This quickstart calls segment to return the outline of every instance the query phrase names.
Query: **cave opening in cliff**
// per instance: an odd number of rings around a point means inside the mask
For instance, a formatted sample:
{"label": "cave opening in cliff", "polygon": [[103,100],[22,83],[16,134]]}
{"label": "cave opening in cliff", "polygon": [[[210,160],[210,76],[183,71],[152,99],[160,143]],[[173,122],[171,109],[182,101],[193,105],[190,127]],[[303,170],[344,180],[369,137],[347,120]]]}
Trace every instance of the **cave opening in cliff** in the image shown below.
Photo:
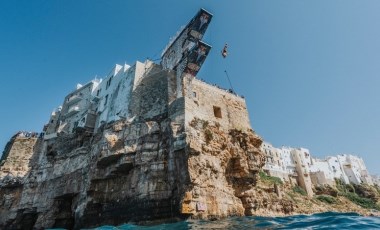
{"label": "cave opening in cliff", "polygon": [[72,229],[74,228],[75,220],[73,213],[72,208],[73,199],[75,198],[75,194],[65,194],[65,195],[57,197],[54,202],[54,206],[56,209],[56,217],[55,222],[53,226],[55,228],[63,228]]}

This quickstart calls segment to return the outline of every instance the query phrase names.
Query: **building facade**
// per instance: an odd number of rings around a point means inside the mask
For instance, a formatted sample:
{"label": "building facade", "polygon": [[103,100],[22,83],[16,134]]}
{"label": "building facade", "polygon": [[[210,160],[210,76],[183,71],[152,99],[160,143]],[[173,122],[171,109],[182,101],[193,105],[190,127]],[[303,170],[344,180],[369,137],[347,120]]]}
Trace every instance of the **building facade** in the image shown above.
{"label": "building facade", "polygon": [[261,149],[266,157],[266,163],[263,169],[270,175],[278,177],[284,181],[289,181],[300,186],[305,189],[309,195],[312,195],[312,187],[318,185],[335,185],[335,180],[340,180],[348,185],[348,183],[359,184],[364,183],[370,185],[375,184],[373,176],[370,176],[368,171],[362,158],[352,155],[346,154],[342,154],[335,156],[330,156],[324,159],[313,158],[307,148],[299,148],[285,147],[277,148],[267,142],[263,142]]}

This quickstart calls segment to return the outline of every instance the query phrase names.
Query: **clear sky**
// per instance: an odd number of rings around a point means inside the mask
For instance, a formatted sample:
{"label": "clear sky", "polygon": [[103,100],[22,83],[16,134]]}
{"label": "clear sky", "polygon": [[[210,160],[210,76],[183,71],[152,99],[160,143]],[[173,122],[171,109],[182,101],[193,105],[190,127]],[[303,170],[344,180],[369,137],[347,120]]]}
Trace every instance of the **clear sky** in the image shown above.
{"label": "clear sky", "polygon": [[[225,88],[229,87],[224,71],[228,70],[235,92],[245,96],[253,128],[267,141],[277,146],[307,147],[314,156],[321,157],[343,153],[351,153],[363,157],[371,173],[380,174],[379,158],[380,129],[380,0],[320,0],[316,1],[294,0],[281,1],[265,0],[260,1],[194,0],[178,1],[170,0],[34,0],[0,1],[0,95],[2,99],[0,117],[0,150],[13,134],[20,130],[40,131],[49,118],[51,111],[62,103],[65,96],[79,83],[85,83],[96,77],[105,76],[115,64],[133,64],[136,60],[143,61],[147,58],[157,59],[172,36],[195,15],[201,6],[215,15],[203,39],[213,47],[198,76],[211,83],[215,83]],[[225,43],[229,43],[229,56],[224,60],[219,53]]]}

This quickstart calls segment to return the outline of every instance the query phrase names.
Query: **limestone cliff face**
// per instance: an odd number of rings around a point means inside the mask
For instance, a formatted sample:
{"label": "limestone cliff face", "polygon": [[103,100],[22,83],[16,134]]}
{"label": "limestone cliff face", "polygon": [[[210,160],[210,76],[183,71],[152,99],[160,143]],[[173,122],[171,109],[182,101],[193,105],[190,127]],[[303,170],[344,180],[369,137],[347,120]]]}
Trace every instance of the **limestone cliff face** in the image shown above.
{"label": "limestone cliff face", "polygon": [[[171,71],[157,71],[143,78],[133,89],[128,110],[132,117],[100,126],[95,134],[80,130],[71,134],[60,133],[56,138],[46,139],[36,139],[28,144],[28,149],[33,149],[26,173],[15,187],[6,181],[0,191],[3,195],[0,212],[1,216],[0,227],[18,229],[41,229],[50,227],[79,228],[110,224],[115,225],[130,221],[137,222],[193,217],[204,218],[215,218],[248,213],[249,208],[243,194],[254,187],[257,179],[257,173],[263,165],[265,159],[259,150],[261,139],[251,131],[240,131],[231,128],[230,118],[220,119],[222,115],[235,113],[240,114],[240,110],[245,110],[245,104],[241,102],[222,107],[217,117],[214,113],[213,106],[203,102],[201,96],[204,91],[201,86],[206,83],[195,82],[193,90],[199,95],[195,103],[188,90],[188,96],[177,98],[175,90],[178,81]],[[12,157],[18,155],[27,155],[14,147],[3,165],[17,165]],[[236,96],[223,92],[223,96],[230,100]],[[198,113],[203,118],[209,117],[209,122],[195,117]],[[197,103],[200,108],[190,107]],[[241,123],[248,121],[246,117]]]}
{"label": "limestone cliff face", "polygon": [[[176,84],[174,75],[167,71],[161,71],[143,79],[139,85],[135,87],[129,109],[134,116],[128,120],[124,119],[103,126],[94,134],[79,131],[72,134],[61,134],[56,138],[40,141],[35,145],[31,142],[29,146],[35,149],[30,162],[31,170],[25,175],[17,186],[4,185],[0,190],[3,195],[0,212],[1,216],[0,228],[20,229],[40,229],[51,227],[78,228],[96,226],[103,224],[118,224],[130,221],[143,221],[184,217],[180,212],[180,202],[189,181],[184,122],[184,100],[171,97],[171,86]],[[5,165],[14,164],[11,153]]]}
{"label": "limestone cliff face", "polygon": [[[15,218],[17,215],[18,206],[23,189],[24,178],[30,169],[29,161],[33,154],[34,149],[33,149],[38,139],[30,136],[28,137],[23,136],[25,135],[15,134],[7,144],[3,153],[0,165],[0,223],[5,223],[10,218]],[[26,218],[25,223],[30,224],[27,219]]]}
{"label": "limestone cliff face", "polygon": [[235,129],[229,130],[223,130],[217,122],[213,124],[206,121],[195,118],[190,124],[188,131],[189,150],[188,167],[190,178],[190,183],[189,188],[185,195],[182,205],[182,212],[191,214],[195,217],[206,218],[216,218],[237,215],[243,215],[251,210],[244,197],[246,192],[254,188],[258,179],[257,174],[265,163],[265,159],[259,148],[262,142],[261,138],[252,132],[243,132]]}
{"label": "limestone cliff face", "polygon": [[264,163],[264,158],[258,150],[261,140],[256,134],[233,130],[226,132],[211,124],[207,125],[204,121],[194,120],[186,134],[184,124],[174,122],[166,117],[161,117],[155,120],[119,121],[102,127],[102,131],[95,135],[84,133],[62,135],[53,140],[30,143],[29,147],[34,147],[35,151],[30,163],[34,167],[18,186],[3,186],[0,190],[3,195],[1,214],[1,226],[5,228],[24,229],[54,227],[76,228],[97,226],[104,224],[118,224],[130,221],[143,221],[193,217],[210,218],[243,215],[247,210],[240,194],[254,187],[257,172]]}
{"label": "limestone cliff face", "polygon": [[24,177],[30,169],[29,166],[29,161],[33,154],[33,148],[37,140],[37,134],[33,134],[33,138],[31,135],[27,137],[23,133],[19,133],[12,137],[11,139],[7,144],[4,150],[0,163],[1,167],[0,172],[0,179],[8,176],[9,178],[12,177],[13,179],[20,178]]}
{"label": "limestone cliff face", "polygon": [[[74,229],[93,227],[107,224],[116,225],[128,222],[143,223],[149,221],[160,221],[190,218],[215,219],[229,216],[256,215],[285,215],[299,212],[306,213],[315,210],[327,210],[324,206],[311,198],[306,198],[290,193],[289,185],[282,185],[266,181],[259,176],[259,172],[265,163],[265,156],[260,150],[262,139],[251,129],[244,99],[234,94],[189,77],[183,79],[183,97],[177,97],[176,87],[178,78],[170,71],[157,70],[140,79],[133,89],[127,109],[130,117],[102,125],[93,133],[78,128],[74,133],[58,133],[56,138],[14,137],[7,146],[0,167],[0,229],[43,229],[52,227]],[[306,206],[299,203],[297,199],[305,200]],[[343,210],[355,210],[347,207]]]}

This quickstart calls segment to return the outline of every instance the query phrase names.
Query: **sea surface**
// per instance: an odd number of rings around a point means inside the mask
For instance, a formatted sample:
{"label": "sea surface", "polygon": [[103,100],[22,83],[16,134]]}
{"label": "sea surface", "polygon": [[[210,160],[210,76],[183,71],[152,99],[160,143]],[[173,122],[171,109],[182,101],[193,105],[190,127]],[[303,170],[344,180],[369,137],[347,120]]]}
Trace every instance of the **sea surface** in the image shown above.
{"label": "sea surface", "polygon": [[155,225],[153,226],[138,226],[130,224],[126,224],[118,226],[104,226],[93,229],[94,230],[141,230],[139,229],[148,230],[164,230],[168,229],[172,230],[191,229],[345,229],[343,230],[350,229],[380,229],[380,217],[364,217],[354,213],[341,213],[327,212],[311,215],[300,215],[285,217],[236,217],[213,221],[190,220],[175,223]]}

